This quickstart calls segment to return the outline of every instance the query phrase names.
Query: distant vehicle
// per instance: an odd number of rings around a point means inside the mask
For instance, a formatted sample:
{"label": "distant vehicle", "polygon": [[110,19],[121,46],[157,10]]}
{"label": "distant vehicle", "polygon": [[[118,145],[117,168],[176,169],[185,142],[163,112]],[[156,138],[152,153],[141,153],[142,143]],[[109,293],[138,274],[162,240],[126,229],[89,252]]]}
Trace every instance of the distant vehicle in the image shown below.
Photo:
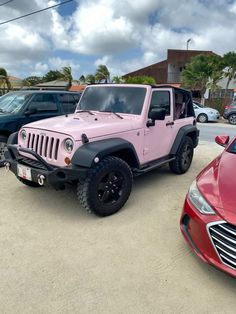
{"label": "distant vehicle", "polygon": [[201,123],[212,122],[218,121],[220,117],[220,113],[215,109],[208,107],[206,107],[199,103],[195,101],[193,103],[195,115],[197,119],[197,121]]}
{"label": "distant vehicle", "polygon": [[10,92],[0,97],[0,167],[4,160],[4,153],[6,149],[6,145],[9,135],[19,130],[22,125],[39,120],[65,114],[73,113],[80,98],[81,93],[62,91],[30,91],[26,91]]}
{"label": "distant vehicle", "polygon": [[236,198],[235,190],[236,182],[236,172],[235,168],[236,158],[236,136],[229,142],[229,136],[221,135],[223,136],[217,136],[215,140],[217,144],[225,147],[225,150],[201,171],[190,187],[184,204],[180,222],[180,225],[183,236],[194,252],[200,259],[235,277],[236,277]]}
{"label": "distant vehicle", "polygon": [[236,101],[233,101],[230,105],[226,106],[225,105],[223,117],[228,120],[230,124],[235,125],[236,125]]}

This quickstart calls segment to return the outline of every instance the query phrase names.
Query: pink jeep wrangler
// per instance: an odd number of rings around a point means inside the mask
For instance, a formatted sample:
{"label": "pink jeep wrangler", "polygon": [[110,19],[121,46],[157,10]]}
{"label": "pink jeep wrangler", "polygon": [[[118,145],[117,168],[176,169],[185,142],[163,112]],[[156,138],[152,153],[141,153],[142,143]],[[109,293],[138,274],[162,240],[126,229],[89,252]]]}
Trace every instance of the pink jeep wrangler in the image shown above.
{"label": "pink jeep wrangler", "polygon": [[8,142],[8,151],[6,155],[6,167],[11,170],[22,183],[32,187],[40,187],[47,183],[58,189],[63,189],[66,183],[75,183],[78,187],[78,197],[83,207],[99,216],[106,216],[117,212],[125,203],[129,197],[132,187],[133,176],[142,174],[169,162],[170,169],[177,174],[185,173],[191,165],[194,149],[198,143],[199,131],[197,131],[191,95],[188,91],[170,86],[131,85],[120,84],[88,85],[81,98],[74,114],[43,120],[26,125],[17,133],[11,135]]}

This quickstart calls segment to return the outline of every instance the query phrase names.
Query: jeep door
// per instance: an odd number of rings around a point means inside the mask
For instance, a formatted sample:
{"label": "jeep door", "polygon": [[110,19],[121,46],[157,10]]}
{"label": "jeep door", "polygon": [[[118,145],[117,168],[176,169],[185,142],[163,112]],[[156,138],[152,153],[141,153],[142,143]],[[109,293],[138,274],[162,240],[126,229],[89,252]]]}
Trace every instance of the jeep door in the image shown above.
{"label": "jeep door", "polygon": [[[175,136],[176,131],[174,127],[173,112],[173,93],[171,88],[158,88],[152,90],[149,112],[154,108],[156,109],[163,108],[166,110],[165,119],[163,120],[156,120],[154,126],[145,127],[144,134],[144,147],[143,151],[144,157],[145,162],[155,160],[168,155],[173,144]],[[148,112],[147,114],[147,122],[148,120]]]}

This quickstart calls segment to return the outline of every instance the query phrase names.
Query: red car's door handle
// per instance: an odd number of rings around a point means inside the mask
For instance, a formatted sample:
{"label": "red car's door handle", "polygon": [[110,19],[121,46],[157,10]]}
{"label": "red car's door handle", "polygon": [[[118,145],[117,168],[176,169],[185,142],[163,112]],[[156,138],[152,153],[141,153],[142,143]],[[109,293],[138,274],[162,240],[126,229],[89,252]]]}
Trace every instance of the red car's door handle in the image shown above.
{"label": "red car's door handle", "polygon": [[166,126],[169,126],[174,125],[174,122],[168,122],[167,121]]}

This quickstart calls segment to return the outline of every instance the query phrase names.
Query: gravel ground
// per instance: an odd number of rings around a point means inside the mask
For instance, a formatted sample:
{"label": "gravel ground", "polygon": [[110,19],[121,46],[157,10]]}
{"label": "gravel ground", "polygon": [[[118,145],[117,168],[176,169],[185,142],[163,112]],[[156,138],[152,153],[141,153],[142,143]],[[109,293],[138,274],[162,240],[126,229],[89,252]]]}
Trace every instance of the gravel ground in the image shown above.
{"label": "gravel ground", "polygon": [[23,186],[11,173],[5,173],[5,169],[0,169],[0,196],[1,200],[0,215],[0,313],[94,313],[98,314],[115,313],[136,313],[234,313],[236,305],[236,283],[234,279],[202,262],[192,254],[179,232],[179,218],[187,189],[197,173],[214,157],[223,149],[215,144],[202,144],[197,147],[191,169],[187,174],[179,176],[169,173],[167,166],[135,180],[133,191],[125,208],[115,215],[107,218],[98,218],[85,212],[79,205],[76,199],[75,189],[71,187],[59,192],[47,187],[39,189],[34,189]]}

